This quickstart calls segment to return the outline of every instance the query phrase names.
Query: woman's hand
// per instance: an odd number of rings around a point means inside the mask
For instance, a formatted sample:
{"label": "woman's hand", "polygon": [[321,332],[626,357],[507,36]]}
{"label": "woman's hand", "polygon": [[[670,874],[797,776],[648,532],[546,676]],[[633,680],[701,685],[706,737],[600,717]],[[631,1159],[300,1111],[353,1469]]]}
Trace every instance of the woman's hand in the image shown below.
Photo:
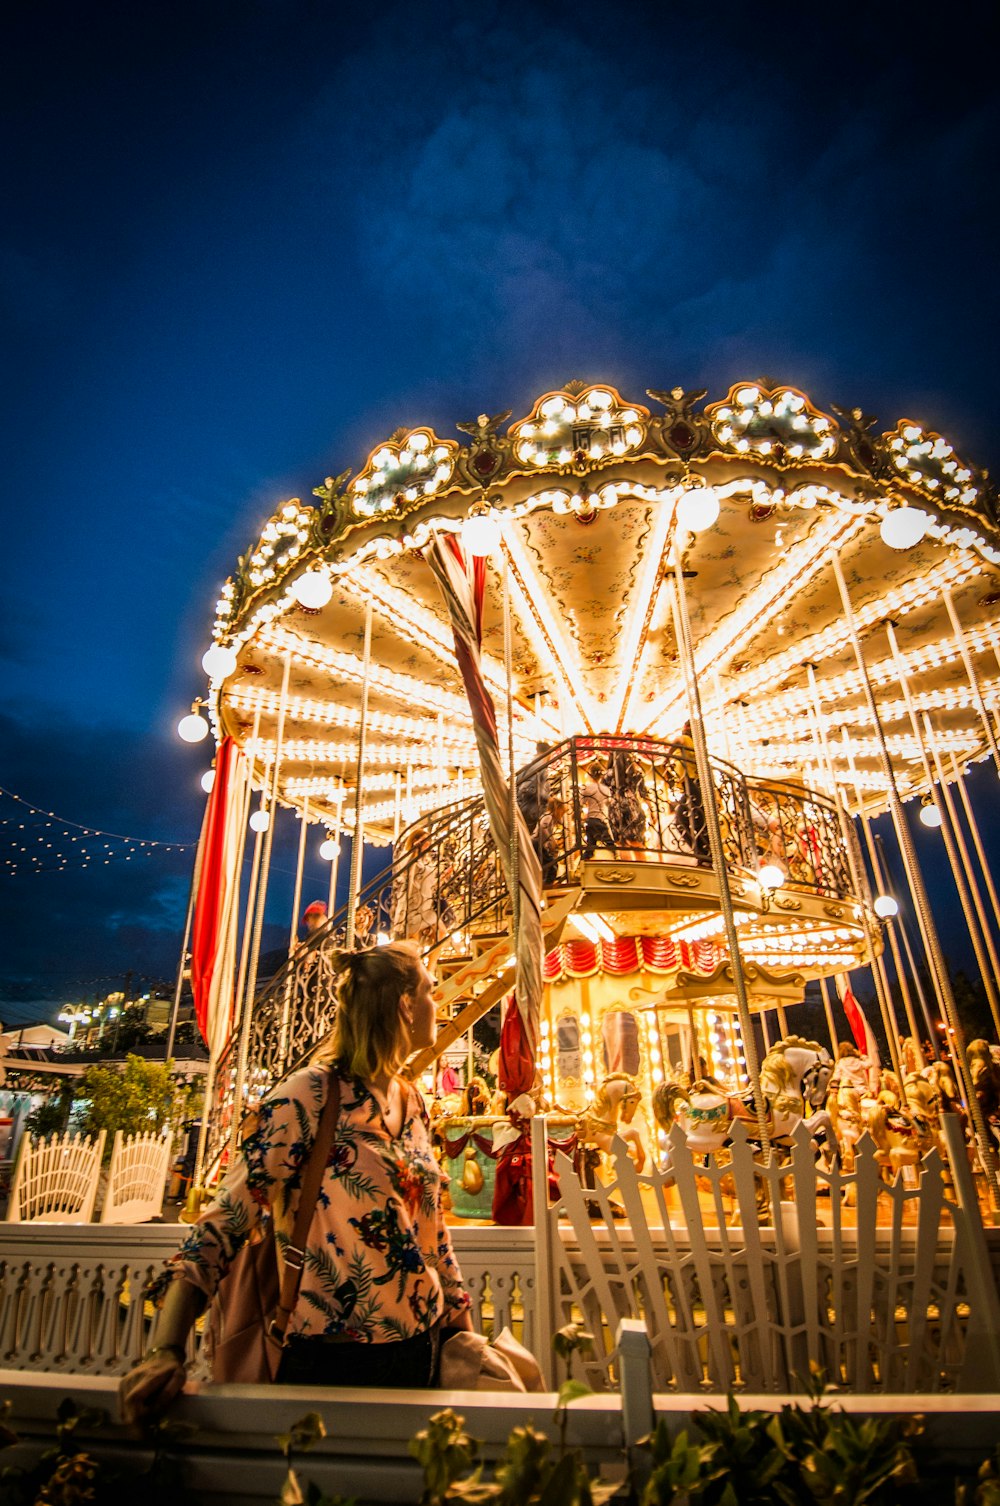
{"label": "woman's hand", "polygon": [[130,1424],[137,1424],[155,1419],[165,1411],[182,1391],[187,1377],[186,1363],[171,1347],[153,1350],[122,1378],[119,1387],[119,1403],[122,1420]]}

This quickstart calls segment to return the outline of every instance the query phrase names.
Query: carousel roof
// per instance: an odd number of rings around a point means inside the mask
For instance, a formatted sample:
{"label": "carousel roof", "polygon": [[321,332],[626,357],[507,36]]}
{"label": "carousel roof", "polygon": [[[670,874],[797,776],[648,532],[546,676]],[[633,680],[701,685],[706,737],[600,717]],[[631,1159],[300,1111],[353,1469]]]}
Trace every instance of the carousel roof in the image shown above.
{"label": "carousel roof", "polygon": [[[373,607],[362,819],[368,839],[391,840],[395,827],[468,791],[478,779],[473,732],[443,602],[421,550],[434,530],[458,532],[469,517],[487,513],[498,523],[498,540],[488,562],[482,660],[506,742],[505,589],[511,627],[513,732],[518,763],[529,761],[538,740],[599,733],[674,736],[688,715],[670,608],[673,549],[683,547],[689,609],[709,745],[749,775],[826,785],[809,678],[812,665],[830,754],[850,807],[885,808],[886,786],[833,566],[839,556],[902,795],[926,791],[928,781],[898,678],[887,625],[894,629],[917,717],[928,716],[946,774],[990,752],[963,654],[969,655],[987,706],[996,702],[1000,645],[994,624],[1000,556],[995,490],[943,438],[908,419],[883,432],[859,409],[823,412],[792,386],[757,381],[736,383],[723,400],[705,404],[704,392],[649,392],[651,405],[630,401],[608,385],[573,383],[541,397],[523,418],[504,413],[459,426],[460,443],[423,427],[398,431],[372,452],[359,472],[325,479],[309,505],[294,499],[279,507],[222,592],[214,640],[236,654],[215,653],[209,705],[218,737],[229,732],[262,764],[274,759],[283,670],[289,660],[288,700],[279,782],[281,800],[351,826],[363,681],[365,607]],[[683,508],[709,488],[720,502],[715,524],[691,535]]]}

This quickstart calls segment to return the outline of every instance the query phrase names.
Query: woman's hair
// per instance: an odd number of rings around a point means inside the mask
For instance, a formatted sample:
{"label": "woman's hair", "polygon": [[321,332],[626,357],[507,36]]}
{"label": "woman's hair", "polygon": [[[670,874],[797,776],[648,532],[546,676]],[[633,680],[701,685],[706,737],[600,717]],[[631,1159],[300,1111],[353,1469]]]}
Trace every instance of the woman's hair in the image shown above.
{"label": "woman's hair", "polygon": [[420,956],[416,945],[405,941],[397,941],[385,946],[339,954],[335,965],[338,1005],[331,1034],[323,1052],[324,1056],[340,1060],[353,1075],[367,1081],[384,1069],[394,1073],[407,1057],[407,1027],[401,1012],[401,995],[414,992],[420,982]]}

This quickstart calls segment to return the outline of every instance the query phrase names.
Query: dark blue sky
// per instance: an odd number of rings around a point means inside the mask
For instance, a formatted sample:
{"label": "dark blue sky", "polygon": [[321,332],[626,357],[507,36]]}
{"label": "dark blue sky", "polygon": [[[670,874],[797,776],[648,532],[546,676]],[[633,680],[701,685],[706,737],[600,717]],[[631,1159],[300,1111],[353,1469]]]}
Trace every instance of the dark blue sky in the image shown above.
{"label": "dark blue sky", "polygon": [[[24,0],[10,12],[4,47],[0,300],[4,519],[0,784],[74,820],[146,837],[189,840],[196,835],[204,754],[176,743],[173,723],[196,692],[218,587],[275,503],[352,464],[402,422],[430,421],[444,431],[482,411],[527,410],[534,395],[573,376],[610,380],[638,398],[647,386],[711,386],[766,373],[805,387],[821,405],[857,403],[889,422],[905,414],[940,429],[974,460],[994,467],[996,97],[984,6],[960,7],[921,28],[906,7],[870,7],[866,18],[800,7],[714,6],[705,19],[670,5],[380,5],[372,16],[335,4],[64,4]],[[89,872],[29,875],[4,882],[0,1020],[108,980],[128,966],[155,974],[175,967],[186,884],[186,860],[167,854]]]}

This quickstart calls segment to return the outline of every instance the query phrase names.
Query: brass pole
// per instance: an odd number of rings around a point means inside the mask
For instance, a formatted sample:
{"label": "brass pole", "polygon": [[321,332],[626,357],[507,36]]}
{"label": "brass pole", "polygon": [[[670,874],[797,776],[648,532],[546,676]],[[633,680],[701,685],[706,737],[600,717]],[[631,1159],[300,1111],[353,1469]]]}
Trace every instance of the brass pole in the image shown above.
{"label": "brass pole", "polygon": [[968,853],[950,788],[947,783],[929,716],[924,712],[923,719],[925,737],[931,752],[946,810],[943,828],[950,863],[987,996],[997,1036],[1000,1041],[1000,1000],[995,982],[1000,975],[1000,960],[987,926],[981,897],[972,872]]}
{"label": "brass pole", "polygon": [[951,622],[957,646],[965,668],[976,705],[995,766],[1000,774],[1000,754],[989,715],[984,701],[969,647],[948,586],[942,585],[941,594]]}
{"label": "brass pole", "polygon": [[[927,747],[931,747],[936,773],[936,780],[945,809],[942,825],[942,834],[956,887],[994,1020],[1000,1037],[1000,1001],[996,993],[995,980],[998,963],[991,937],[989,941],[990,958],[988,962],[978,930],[966,876],[971,877],[967,853],[951,795],[938,754],[929,717],[924,713],[922,730],[913,704],[905,662],[900,651],[894,628],[890,621],[886,628],[895,668],[913,734],[915,738],[928,788],[934,789],[935,775],[928,758]],[[980,901],[978,914],[983,918]],[[979,900],[977,888],[974,896]]]}
{"label": "brass pole", "polygon": [[951,754],[951,764],[954,783],[958,789],[978,860],[980,869],[991,901],[994,922],[1000,929],[1000,904],[989,864],[987,863],[979,832],[978,826],[968,794],[964,777],[960,770],[955,756]]}
{"label": "brass pole", "polygon": [[891,1063],[900,1080],[898,1025],[892,1013],[887,981],[875,943],[868,901],[868,885],[853,840],[853,836],[837,785],[834,767],[824,728],[818,687],[814,665],[809,662],[806,667],[811,697],[811,714],[814,742],[818,744],[825,770],[831,797],[836,807],[852,881],[860,908],[870,971],[874,983]]}
{"label": "brass pole", "polygon": [[[288,953],[290,959],[295,951],[297,943],[298,916],[301,899],[309,808],[309,797],[305,796],[300,817],[300,827],[290,925]],[[282,1007],[282,1016],[279,1034],[279,1060],[284,1061],[286,1057],[287,1036],[292,988],[292,975],[290,970],[285,983]]]}
{"label": "brass pole", "polygon": [[360,713],[356,781],[350,875],[347,906],[345,950],[352,951],[355,940],[355,922],[358,892],[361,884],[364,839],[363,820],[363,794],[370,681],[373,603],[370,595],[366,603],[364,632],[362,696]]}
{"label": "brass pole", "polygon": [[834,551],[830,555],[869,713],[876,735],[892,811],[915,907],[928,948],[928,955],[947,1023],[954,1040],[958,1082],[962,1085],[966,1106],[974,1126],[980,1160],[985,1173],[991,1201],[1000,1207],[1000,1185],[997,1178],[996,1163],[982,1111],[974,1091],[966,1055],[965,1038],[912,838],[906,823],[893,767],[886,744],[882,724],[869,677],[858,630],[838,554]]}
{"label": "brass pole", "polygon": [[[857,817],[861,825],[876,885],[881,893],[887,893],[887,888],[881,868],[868,816],[864,806],[861,789],[847,731],[845,727],[842,731],[842,741],[853,785],[858,810]],[[889,918],[883,924],[890,946],[904,1004],[904,1009],[912,1038],[919,1045],[919,1037],[912,997],[902,963],[897,940]]]}
{"label": "brass pole", "polygon": [[765,1165],[770,1162],[771,1145],[767,1121],[767,1107],[761,1087],[755,1040],[719,818],[714,779],[704,731],[695,657],[691,637],[680,542],[674,534],[674,591],[672,597],[675,631],[685,682],[697,770],[713,868],[719,887],[719,896],[733,975],[733,981],[757,1123],[758,1136]]}
{"label": "brass pole", "polygon": [[336,803],[333,829],[328,829],[336,849],[330,863],[330,876],[328,892],[328,920],[332,922],[336,912],[336,895],[343,827],[342,815],[343,807],[344,788],[342,783],[339,792],[340,798]]}
{"label": "brass pole", "polygon": [[262,809],[266,809],[269,816],[261,854],[253,938],[240,1023],[239,1047],[236,1065],[230,1138],[230,1155],[233,1160],[238,1143],[249,1051],[250,1030],[256,986],[277,809],[277,794],[282,757],[291,663],[291,653],[285,652],[276,731],[275,753],[271,775],[271,787],[269,799],[262,789]]}
{"label": "brass pole", "polygon": [[829,992],[827,976],[821,976],[820,981],[821,991],[829,1036],[831,1044],[831,1054],[835,1061],[837,1058],[838,1042],[835,1029]]}

